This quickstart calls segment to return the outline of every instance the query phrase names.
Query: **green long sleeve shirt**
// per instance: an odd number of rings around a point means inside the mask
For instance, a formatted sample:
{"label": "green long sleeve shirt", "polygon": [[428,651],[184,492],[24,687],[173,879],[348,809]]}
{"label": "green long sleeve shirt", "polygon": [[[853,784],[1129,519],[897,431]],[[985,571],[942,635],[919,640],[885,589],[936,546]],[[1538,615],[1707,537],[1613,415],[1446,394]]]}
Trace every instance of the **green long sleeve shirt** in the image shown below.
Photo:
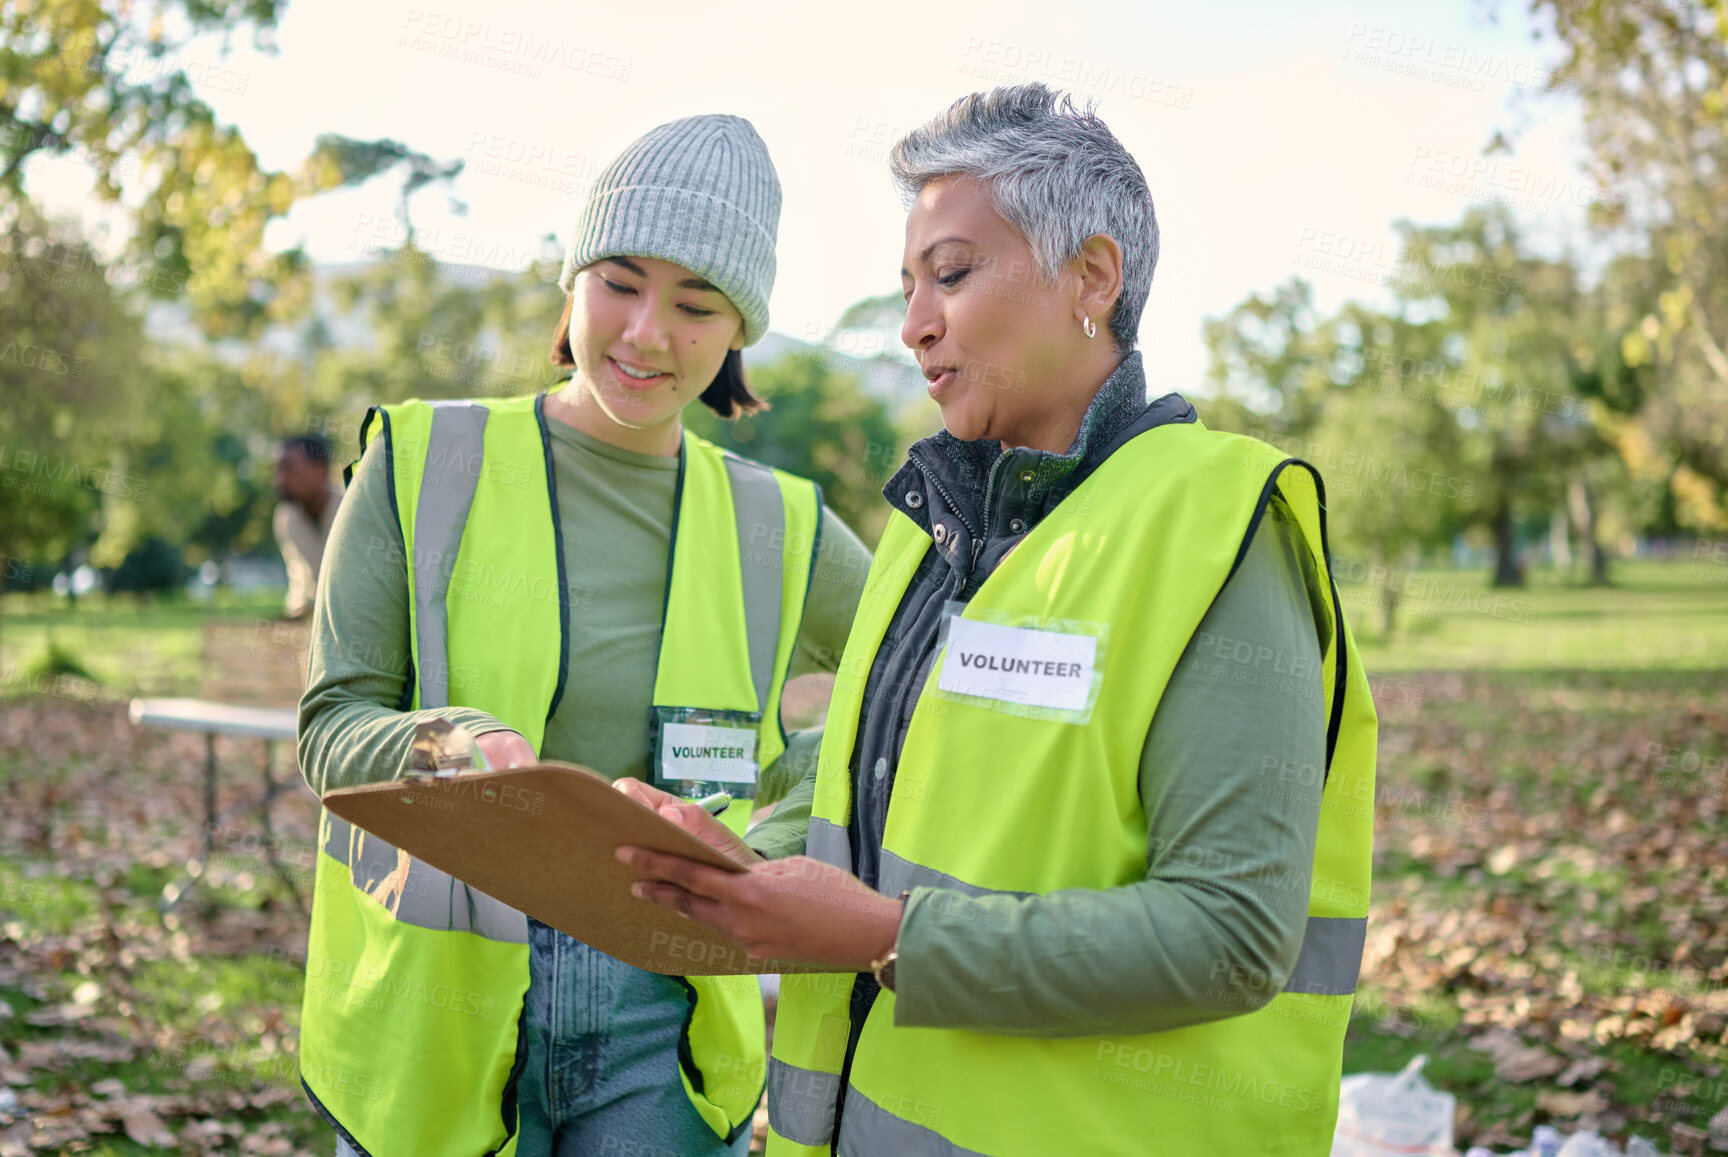
{"label": "green long sleeve shirt", "polygon": [[[640,454],[607,445],[557,420],[548,420],[571,603],[569,674],[565,694],[546,727],[539,753],[545,759],[578,763],[610,778],[647,778],[651,759],[648,718],[657,665],[677,476],[677,458]],[[386,459],[379,439],[363,455],[334,524],[320,576],[309,661],[308,687],[299,708],[299,756],[304,775],[314,791],[396,779],[409,770],[411,741],[418,722],[440,716],[480,734],[506,727],[486,711],[463,707],[407,712],[397,710],[406,684],[410,650],[408,598],[401,530],[389,496]],[[823,508],[820,548],[788,677],[836,669],[868,568],[869,552],[840,518]],[[789,769],[813,768],[819,729],[791,733],[787,754],[763,773],[763,798],[783,793]]]}
{"label": "green long sleeve shirt", "polygon": [[[1288,508],[1275,498],[1239,569],[1209,610],[1173,672],[1143,745],[1138,784],[1149,827],[1148,867],[1143,882],[1107,890],[1070,890],[1037,897],[977,897],[920,887],[908,898],[897,944],[895,1024],[1043,1037],[1162,1031],[1252,1011],[1274,996],[1278,985],[1267,973],[1289,974],[1305,923],[1318,819],[1326,724],[1320,680],[1320,653],[1331,628],[1314,569]],[[769,858],[802,853],[814,783],[810,776],[747,839]],[[1261,974],[1242,961],[1268,961]]]}

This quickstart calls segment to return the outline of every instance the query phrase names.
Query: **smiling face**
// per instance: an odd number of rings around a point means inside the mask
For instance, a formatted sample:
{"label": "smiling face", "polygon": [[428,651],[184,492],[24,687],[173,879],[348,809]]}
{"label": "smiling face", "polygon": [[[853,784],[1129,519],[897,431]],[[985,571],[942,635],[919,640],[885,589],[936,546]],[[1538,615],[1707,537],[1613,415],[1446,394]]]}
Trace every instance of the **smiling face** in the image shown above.
{"label": "smiling face", "polygon": [[[995,439],[1010,445],[1038,445],[1060,426],[1074,403],[1066,386],[1078,354],[1088,353],[1076,310],[1084,289],[1080,274],[1065,265],[1053,286],[1043,279],[1028,240],[998,213],[986,187],[971,177],[951,177],[930,182],[921,190],[908,215],[902,281],[908,308],[901,339],[916,355],[948,432],[964,440]],[[1102,316],[1092,313],[1099,330],[1105,329]]]}
{"label": "smiling face", "polygon": [[572,386],[581,393],[574,403],[585,419],[573,422],[587,433],[614,444],[658,443],[676,434],[680,411],[712,384],[730,350],[743,348],[744,332],[741,314],[722,292],[681,265],[653,258],[614,256],[584,267],[575,278],[569,336],[576,372]]}

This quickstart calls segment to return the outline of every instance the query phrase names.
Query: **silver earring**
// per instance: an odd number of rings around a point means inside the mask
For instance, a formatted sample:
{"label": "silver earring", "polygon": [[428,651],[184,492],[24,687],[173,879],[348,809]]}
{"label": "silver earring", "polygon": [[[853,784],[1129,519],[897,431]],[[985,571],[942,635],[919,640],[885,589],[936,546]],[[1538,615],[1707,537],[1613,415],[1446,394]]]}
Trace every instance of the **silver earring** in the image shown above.
{"label": "silver earring", "polygon": [[1095,337],[1096,331],[1096,326],[1088,314],[1084,319],[1082,326],[1083,331],[1089,339]]}

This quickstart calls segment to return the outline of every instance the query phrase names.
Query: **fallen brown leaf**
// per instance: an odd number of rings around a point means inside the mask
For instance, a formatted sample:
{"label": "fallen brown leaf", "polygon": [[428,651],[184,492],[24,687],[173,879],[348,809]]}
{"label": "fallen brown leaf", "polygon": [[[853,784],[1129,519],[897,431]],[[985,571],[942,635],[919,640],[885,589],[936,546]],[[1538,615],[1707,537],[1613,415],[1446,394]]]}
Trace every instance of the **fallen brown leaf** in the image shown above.
{"label": "fallen brown leaf", "polygon": [[1543,1091],[1538,1093],[1537,1102],[1539,1107],[1558,1119],[1571,1119],[1586,1115],[1597,1115],[1608,1107],[1608,1100],[1600,1091],[1592,1089],[1581,1093],[1575,1092]]}
{"label": "fallen brown leaf", "polygon": [[1575,1061],[1562,1072],[1556,1079],[1557,1084],[1564,1087],[1569,1087],[1581,1081],[1593,1079],[1606,1067],[1606,1061],[1598,1057],[1586,1057]]}
{"label": "fallen brown leaf", "polygon": [[1566,1059],[1540,1046],[1526,1045],[1516,1034],[1504,1029],[1494,1029],[1471,1042],[1471,1047],[1488,1053],[1494,1058],[1495,1073],[1505,1081],[1524,1082],[1556,1074],[1566,1067]]}
{"label": "fallen brown leaf", "polygon": [[121,1114],[121,1122],[128,1137],[137,1144],[153,1147],[168,1147],[176,1144],[176,1137],[148,1104],[134,1104],[126,1107]]}

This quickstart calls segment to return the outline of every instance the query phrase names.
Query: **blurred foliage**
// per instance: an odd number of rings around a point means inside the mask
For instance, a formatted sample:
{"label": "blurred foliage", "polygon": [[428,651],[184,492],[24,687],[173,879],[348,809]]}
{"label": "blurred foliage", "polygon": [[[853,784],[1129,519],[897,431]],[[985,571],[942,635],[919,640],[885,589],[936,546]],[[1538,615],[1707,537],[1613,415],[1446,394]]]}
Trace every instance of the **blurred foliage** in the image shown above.
{"label": "blurred foliage", "polygon": [[[1469,529],[1487,533],[1497,549],[1496,584],[1520,584],[1518,524],[1563,506],[1570,513],[1575,480],[1589,473],[1601,496],[1601,461],[1614,453],[1601,428],[1612,413],[1602,394],[1625,379],[1614,346],[1600,338],[1600,316],[1570,259],[1545,260],[1529,252],[1509,211],[1500,206],[1470,209],[1456,225],[1423,227],[1402,223],[1400,257],[1388,281],[1395,303],[1383,310],[1349,302],[1331,317],[1317,312],[1309,285],[1297,278],[1264,297],[1255,294],[1206,328],[1216,400],[1204,408],[1208,424],[1264,437],[1318,467],[1327,481],[1333,540],[1347,556],[1370,562],[1388,584],[1381,605],[1388,630],[1396,608],[1398,576]],[[1598,534],[1595,509],[1578,520]]]}
{"label": "blurred foliage", "polygon": [[[407,215],[413,193],[457,179],[462,162],[436,160],[395,139],[362,141],[327,132],[293,171],[269,172],[205,99],[250,79],[217,63],[237,37],[271,52],[279,0],[165,0],[147,9],[88,0],[29,0],[0,7],[0,499],[0,559],[9,575],[89,560],[117,584],[166,582],[177,566],[269,548],[273,445],[288,432],[325,433],[340,463],[355,456],[364,407],[403,399],[525,394],[554,387],[562,376],[546,355],[565,298],[552,287],[559,256],[549,236],[542,259],[515,273],[440,264],[418,246]],[[1384,624],[1395,621],[1398,576],[1464,542],[1496,548],[1498,582],[1516,585],[1531,539],[1547,534],[1554,557],[1587,559],[1585,576],[1606,580],[1608,557],[1633,534],[1722,534],[1728,518],[1728,0],[1531,0],[1539,25],[1560,56],[1554,87],[1580,103],[1601,196],[1593,210],[1618,255],[1588,276],[1571,254],[1539,256],[1503,207],[1471,209],[1453,224],[1399,226],[1402,249],[1389,303],[1321,312],[1301,279],[1253,295],[1205,328],[1212,359],[1207,422],[1267,438],[1318,466],[1327,479],[1335,545],[1385,579]],[[902,405],[898,431],[886,404],[847,370],[898,358],[903,305],[893,291],[855,303],[816,349],[751,372],[770,410],[730,424],[692,406],[691,427],[738,452],[817,479],[835,510],[872,542],[887,514],[878,489],[933,414],[922,394]],[[299,199],[390,173],[399,179],[405,245],[355,269],[314,271],[298,251],[268,252],[263,231]],[[123,208],[131,225],[123,250],[42,216],[28,198],[33,159],[69,157],[92,170],[98,194]],[[141,318],[164,307],[189,337],[147,341]]]}
{"label": "blurred foliage", "polygon": [[721,420],[704,406],[694,404],[684,411],[684,422],[695,432],[742,455],[813,480],[822,487],[824,502],[869,545],[877,540],[889,514],[880,494],[884,464],[898,461],[898,437],[885,404],[860,388],[855,376],[834,370],[819,349],[792,355],[750,372],[751,391],[771,403],[769,409],[732,421]]}
{"label": "blurred foliage", "polygon": [[293,318],[304,308],[309,290],[309,266],[298,248],[271,254],[263,245],[264,230],[299,198],[362,181],[406,162],[408,171],[401,201],[428,182],[453,178],[462,164],[440,164],[393,141],[359,142],[333,134],[320,136],[313,153],[295,173],[266,171],[237,128],[220,124],[193,82],[212,92],[244,91],[250,76],[216,63],[234,36],[249,35],[255,47],[271,51],[270,35],[281,13],[281,0],[163,0],[146,8],[93,0],[22,0],[0,6],[0,227],[12,227],[26,193],[28,162],[38,155],[76,158],[93,170],[96,195],[127,207],[133,229],[124,258],[132,278],[150,295],[185,298],[196,324],[212,337],[256,336],[265,324]]}
{"label": "blurred foliage", "polygon": [[[22,342],[55,340],[68,359],[68,386],[0,351],[0,381],[18,380],[0,404],[11,439],[0,474],[16,492],[0,504],[0,525],[9,553],[56,567],[88,557],[111,591],[178,586],[190,565],[270,547],[273,461],[277,440],[290,432],[312,431],[330,438],[337,467],[357,456],[360,424],[367,406],[409,399],[520,395],[556,388],[567,372],[549,363],[550,342],[566,298],[555,286],[556,254],[516,274],[439,264],[412,243],[353,270],[323,275],[311,287],[309,315],[296,327],[277,326],[253,343],[146,342],[137,319],[137,299],[110,287],[101,262],[63,225],[57,242],[87,271],[81,279],[55,281],[52,295],[31,289],[47,275],[19,256],[0,276],[0,320]],[[684,412],[696,430],[742,453],[818,480],[835,511],[872,540],[884,516],[877,487],[899,444],[885,407],[816,352],[752,372],[752,382],[774,408],[736,423],[723,422],[697,404]],[[87,346],[68,343],[63,335],[80,326],[90,334]],[[18,487],[54,483],[45,500]],[[340,325],[359,334],[338,342],[331,331]]]}
{"label": "blurred foliage", "polygon": [[1552,87],[1576,96],[1583,115],[1592,172],[1605,194],[1596,204],[1598,225],[1627,239],[1635,258],[1612,268],[1605,288],[1611,303],[1605,314],[1627,370],[1652,369],[1641,381],[1643,395],[1622,419],[1602,424],[1634,476],[1666,482],[1681,523],[1707,531],[1728,530],[1728,0],[1531,0],[1532,13],[1562,53]]}
{"label": "blurred foliage", "polygon": [[106,281],[103,264],[71,227],[47,223],[25,204],[0,243],[0,485],[0,556],[58,559],[80,541],[91,526],[101,526],[107,509],[136,483],[123,456],[114,447],[142,411],[147,384],[134,372],[143,342],[141,327]]}
{"label": "blurred foliage", "polygon": [[367,406],[420,398],[522,395],[548,389],[568,373],[550,364],[551,339],[566,300],[555,284],[559,261],[551,252],[521,272],[506,274],[466,267],[445,268],[410,243],[331,283],[327,305],[331,316],[360,324],[365,343],[326,347],[317,319],[302,332],[301,364],[311,366],[297,396],[284,390],[271,421],[274,429],[311,428],[330,436],[338,462],[358,455],[358,427]]}
{"label": "blurred foliage", "polygon": [[[1597,195],[1591,218],[1618,253],[1592,281],[1570,256],[1537,257],[1504,207],[1470,209],[1456,226],[1405,225],[1389,309],[1348,304],[1331,316],[1320,315],[1308,285],[1299,279],[1249,298],[1206,325],[1212,393],[1204,415],[1213,426],[1258,434],[1314,460],[1328,478],[1334,540],[1348,556],[1370,561],[1385,578],[1384,623],[1393,622],[1399,573],[1465,536],[1495,547],[1497,585],[1522,583],[1521,556],[1532,527],[1548,524],[1554,558],[1570,562],[1574,535],[1591,581],[1606,581],[1610,548],[1635,533],[1714,535],[1728,528],[1728,188],[1728,0],[1532,0],[1541,35],[1562,49],[1550,90],[1576,96],[1584,116]],[[1497,136],[1488,152],[1509,147]]]}

